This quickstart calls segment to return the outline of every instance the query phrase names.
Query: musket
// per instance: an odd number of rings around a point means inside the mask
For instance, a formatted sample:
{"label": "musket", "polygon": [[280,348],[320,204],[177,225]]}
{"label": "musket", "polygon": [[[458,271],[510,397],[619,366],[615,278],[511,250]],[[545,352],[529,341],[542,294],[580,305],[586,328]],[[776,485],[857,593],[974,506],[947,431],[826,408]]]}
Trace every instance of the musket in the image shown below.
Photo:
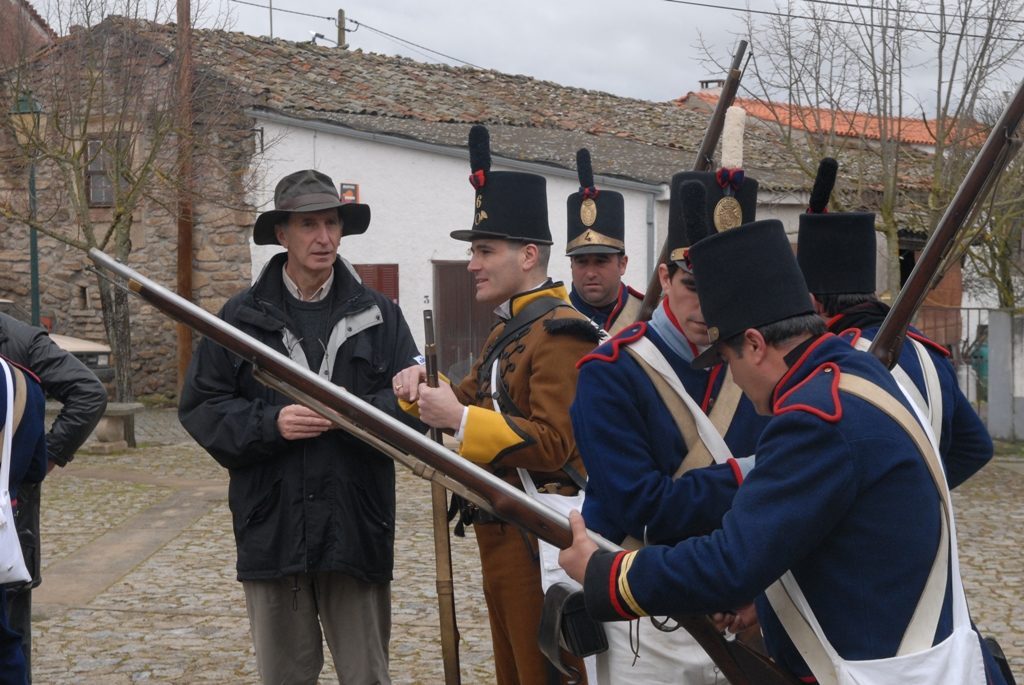
{"label": "musket", "polygon": [[[708,171],[712,169],[714,152],[721,137],[725,122],[726,111],[733,104],[742,76],[742,61],[748,45],[746,40],[741,40],[734,55],[731,66],[693,164],[693,171]],[[641,307],[639,320],[645,321],[649,320],[661,297],[662,291],[657,267],[663,263],[667,263],[669,255],[667,237],[656,262]]]}
{"label": "musket", "polygon": [[[238,329],[94,248],[87,254],[97,266],[124,279],[127,288],[173,319],[187,325],[251,364],[254,377],[283,395],[311,409],[341,428],[409,469],[416,475],[461,496],[486,511],[529,532],[562,549],[572,546],[572,534],[568,519],[488,471],[457,455],[344,389],[321,377]],[[731,685],[800,685],[798,681],[765,657],[737,641],[729,641],[717,630],[707,616],[672,616],[705,650]],[[619,552],[622,548],[592,531],[587,532],[602,551]]]}
{"label": "musket", "polygon": [[[458,643],[459,635],[456,618],[453,577],[448,519],[448,505],[446,491],[439,483],[431,482],[432,521],[435,553],[436,587],[439,610],[445,685],[460,685],[461,680]],[[423,311],[424,325],[424,355],[426,364],[426,382],[429,387],[438,388],[437,352],[434,334],[433,313],[429,309]],[[443,445],[443,434],[440,429],[431,427],[430,432],[431,438],[435,443]]]}
{"label": "musket", "polygon": [[1024,114],[1024,81],[1022,81],[979,152],[928,241],[912,272],[899,293],[868,349],[890,369],[896,364],[905,340],[907,329],[912,319],[941,274],[940,265],[952,249],[961,228],[973,214],[972,208],[979,208],[995,181],[1021,145],[1018,129]]}

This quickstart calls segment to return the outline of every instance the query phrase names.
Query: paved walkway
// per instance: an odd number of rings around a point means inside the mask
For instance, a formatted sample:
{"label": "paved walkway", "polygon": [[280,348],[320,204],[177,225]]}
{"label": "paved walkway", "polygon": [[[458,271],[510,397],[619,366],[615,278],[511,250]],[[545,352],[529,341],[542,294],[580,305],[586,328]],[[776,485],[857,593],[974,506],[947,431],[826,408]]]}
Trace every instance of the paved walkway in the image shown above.
{"label": "paved walkway", "polygon": [[[68,468],[54,471],[43,486],[43,546],[44,584],[35,592],[35,683],[257,683],[241,588],[234,576],[235,553],[226,501],[227,474],[183,433],[172,410],[144,411],[137,419],[138,449],[113,455],[81,454]],[[1020,552],[1024,541],[1024,456],[1002,456],[955,493],[962,564],[973,616],[984,632],[998,635],[1019,676],[1024,668],[1024,566]],[[400,468],[395,582],[393,588],[392,674],[395,683],[442,684],[443,676],[436,619],[429,486]],[[478,578],[475,543],[469,538],[452,540],[458,614],[461,633],[462,681],[468,685],[493,682],[489,634]],[[338,683],[329,664],[320,682]]]}

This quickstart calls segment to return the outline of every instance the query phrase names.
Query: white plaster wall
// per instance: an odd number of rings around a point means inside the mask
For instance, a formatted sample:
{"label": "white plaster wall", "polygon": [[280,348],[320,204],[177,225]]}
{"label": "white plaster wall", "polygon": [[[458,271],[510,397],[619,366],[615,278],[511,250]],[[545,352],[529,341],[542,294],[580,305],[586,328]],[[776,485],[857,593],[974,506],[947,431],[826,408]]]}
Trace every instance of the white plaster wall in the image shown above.
{"label": "white plaster wall", "polygon": [[[315,168],[327,174],[337,183],[359,183],[361,202],[371,205],[372,219],[367,234],[342,239],[340,253],[354,263],[395,263],[399,264],[400,302],[415,339],[422,344],[422,309],[432,306],[433,282],[432,260],[467,260],[468,243],[449,238],[451,230],[472,228],[474,192],[469,183],[468,156],[459,157],[335,133],[290,126],[273,121],[260,120],[269,145],[260,162],[262,179],[250,200],[265,210],[273,207],[273,188],[281,177],[300,169]],[[597,187],[622,192],[624,199],[627,253],[630,258],[624,281],[638,290],[644,292],[666,235],[669,203],[666,185],[655,194],[615,184],[615,180],[598,176]],[[564,256],[566,237],[566,198],[579,189],[576,177],[544,172],[547,179],[548,211],[554,245],[549,275],[570,285],[569,259]],[[795,243],[798,217],[806,200],[790,195],[763,195],[759,199],[758,218],[777,218],[782,220]],[[270,257],[281,248],[252,245],[252,271],[254,280]],[[654,196],[654,241],[648,233],[648,204]],[[509,170],[496,160],[494,170]]]}
{"label": "white plaster wall", "polygon": [[[266,141],[274,141],[262,158],[263,179],[251,200],[265,211],[273,207],[273,189],[279,179],[292,172],[311,167],[329,175],[337,183],[359,183],[361,202],[371,205],[371,224],[366,234],[341,239],[340,253],[352,263],[398,263],[400,285],[399,300],[416,341],[422,345],[422,309],[432,306],[432,260],[466,260],[469,244],[449,238],[451,230],[472,228],[474,191],[469,183],[468,159],[319,131],[289,127],[263,120]],[[598,186],[623,192],[626,218],[626,246],[631,257],[624,280],[643,292],[650,272],[647,221],[648,193],[599,182]],[[565,257],[567,196],[579,189],[576,179],[547,175],[548,212],[554,245],[550,267],[551,277],[570,283],[569,259]],[[254,280],[271,256],[282,248],[252,245],[252,269]],[[659,214],[658,221],[666,221],[667,201]],[[504,170],[496,160],[493,169]]]}

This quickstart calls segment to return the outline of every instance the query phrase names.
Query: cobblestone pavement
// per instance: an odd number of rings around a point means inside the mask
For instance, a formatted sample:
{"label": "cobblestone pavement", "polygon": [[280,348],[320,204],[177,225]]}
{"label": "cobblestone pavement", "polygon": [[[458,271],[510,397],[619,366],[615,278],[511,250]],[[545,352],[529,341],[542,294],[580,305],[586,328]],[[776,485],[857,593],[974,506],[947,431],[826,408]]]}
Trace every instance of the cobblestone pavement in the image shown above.
{"label": "cobblestone pavement", "polygon": [[[227,474],[183,433],[172,410],[148,410],[137,418],[138,449],[108,455],[83,453],[66,469],[53,471],[43,486],[43,585],[35,591],[34,675],[36,683],[257,683],[241,587],[234,576],[234,547],[226,502]],[[1024,456],[1003,455],[955,493],[961,560],[973,617],[984,633],[998,636],[1019,677],[1024,666],[1024,567],[1020,551],[1024,538]],[[443,683],[443,675],[436,617],[429,485],[399,468],[398,523],[390,669],[395,683]],[[473,539],[452,539],[463,683],[493,683],[490,642]],[[331,666],[326,664],[321,683],[338,683]]]}

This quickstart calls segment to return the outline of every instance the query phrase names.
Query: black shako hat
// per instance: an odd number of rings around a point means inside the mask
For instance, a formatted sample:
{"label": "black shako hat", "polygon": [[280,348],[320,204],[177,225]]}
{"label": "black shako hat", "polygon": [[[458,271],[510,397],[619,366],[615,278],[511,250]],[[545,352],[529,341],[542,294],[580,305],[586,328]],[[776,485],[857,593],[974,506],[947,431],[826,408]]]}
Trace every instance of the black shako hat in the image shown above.
{"label": "black shako hat", "polygon": [[[681,198],[673,190],[677,188],[684,182],[690,180],[699,181],[705,186],[706,206],[706,224],[718,230],[724,230],[755,221],[756,215],[758,182],[749,176],[737,178],[735,174],[729,178],[723,178],[726,187],[719,184],[719,173],[707,171],[684,171],[673,175],[670,184],[669,231],[671,232],[673,224],[682,220]],[[727,196],[738,202],[740,212],[735,212],[736,204],[728,200],[723,202]]]}
{"label": "black shako hat", "polygon": [[692,368],[705,368],[718,362],[720,358],[715,343],[726,340],[746,330],[801,315],[814,313],[810,297],[782,223],[777,220],[762,220],[712,235],[694,244],[689,251],[702,313],[707,326],[711,346],[692,362]]}
{"label": "black shako hat", "polygon": [[584,148],[577,151],[577,167],[580,190],[567,197],[567,236],[566,255],[570,256],[596,253],[621,254],[625,253],[624,234],[624,203],[622,194],[613,191],[599,190],[595,186],[589,149]]}
{"label": "black shako hat", "polygon": [[304,170],[287,175],[279,181],[275,189],[274,200],[274,209],[260,214],[255,223],[253,231],[253,239],[256,244],[265,245],[279,244],[275,231],[277,225],[286,221],[291,212],[313,212],[337,207],[342,223],[342,236],[363,234],[367,229],[371,218],[370,208],[367,204],[341,202],[338,190],[330,177],[316,170]]}
{"label": "black shako hat", "polygon": [[875,293],[876,288],[876,245],[875,214],[868,212],[829,213],[827,207],[836,178],[838,164],[833,158],[824,158],[820,163],[807,212],[799,216],[798,246],[797,259],[811,293],[818,295]]}
{"label": "black shako hat", "polygon": [[708,226],[706,219],[706,192],[704,184],[693,179],[683,181],[671,189],[670,208],[674,206],[681,214],[670,218],[667,238],[668,260],[688,272],[693,272],[689,257],[690,246],[714,233],[714,229]]}
{"label": "black shako hat", "polygon": [[546,180],[543,176],[519,172],[490,172],[491,156],[488,130],[483,125],[474,125],[469,132],[469,152],[471,167],[470,183],[476,189],[473,228],[468,230],[456,230],[449,233],[452,238],[465,241],[489,238],[519,241],[544,245],[552,245],[547,213]]}

